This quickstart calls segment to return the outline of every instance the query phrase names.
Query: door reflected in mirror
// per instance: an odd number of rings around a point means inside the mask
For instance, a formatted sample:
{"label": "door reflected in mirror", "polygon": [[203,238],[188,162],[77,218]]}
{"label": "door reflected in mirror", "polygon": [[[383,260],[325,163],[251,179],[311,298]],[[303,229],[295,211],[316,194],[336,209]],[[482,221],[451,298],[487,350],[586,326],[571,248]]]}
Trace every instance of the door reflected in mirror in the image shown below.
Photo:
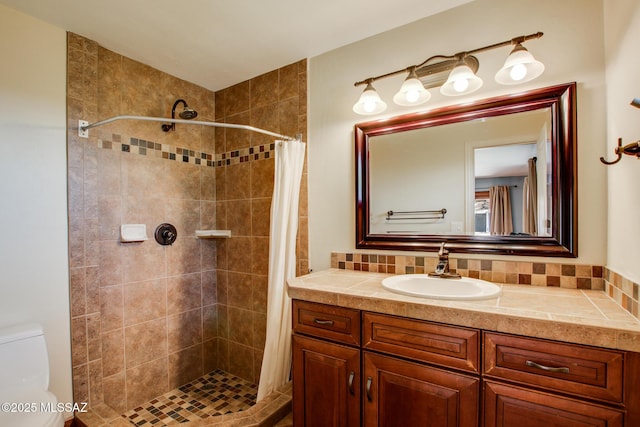
{"label": "door reflected in mirror", "polygon": [[474,230],[474,235],[547,236],[551,236],[552,206],[549,169],[550,149],[550,141],[545,125],[541,130],[540,138],[534,143],[517,143],[473,149],[474,162],[473,223],[469,228]]}
{"label": "door reflected in mirror", "polygon": [[575,175],[575,84],[568,84],[503,97],[356,125],[356,248],[434,250],[443,240],[453,251],[576,257],[576,236],[575,207],[577,203]]}

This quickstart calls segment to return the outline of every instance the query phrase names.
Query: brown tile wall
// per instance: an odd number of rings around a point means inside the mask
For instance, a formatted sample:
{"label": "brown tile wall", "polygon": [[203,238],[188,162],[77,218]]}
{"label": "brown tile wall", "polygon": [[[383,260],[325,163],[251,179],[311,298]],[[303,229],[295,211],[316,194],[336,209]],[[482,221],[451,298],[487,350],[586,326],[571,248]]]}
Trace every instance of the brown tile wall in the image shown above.
{"label": "brown tile wall", "polygon": [[[214,133],[211,128],[177,125],[176,132],[166,133],[161,130],[160,123],[121,121],[90,130],[90,139],[77,137],[77,119],[94,121],[122,114],[166,116],[176,99],[183,98],[199,112],[199,119],[214,119],[214,93],[97,46],[96,42],[68,33],[68,160],[73,384],[75,401],[86,401],[93,405],[104,403],[121,412],[217,368],[216,261],[216,242],[195,238],[195,229],[215,228],[215,172],[201,155],[215,153]],[[146,223],[149,240],[141,243],[120,243],[119,226],[126,223]],[[161,246],[152,238],[156,226],[164,222],[175,224],[179,236],[173,246]]]}
{"label": "brown tile wall", "polygon": [[[549,262],[545,263],[526,261],[505,261],[480,259],[450,258],[450,270],[466,277],[477,278],[498,283],[519,284],[537,286],[549,286],[567,288],[604,290],[604,270],[602,266],[565,264]],[[433,257],[378,254],[344,253],[331,253],[331,268],[399,274],[422,274],[434,271],[437,263],[437,258]]]}
{"label": "brown tile wall", "polygon": [[[120,121],[90,130],[88,140],[77,136],[77,119],[93,122],[120,114],[166,117],[176,99],[182,98],[199,113],[198,120],[222,120],[262,127],[284,134],[306,134],[306,62],[300,62],[216,93],[204,89],[100,47],[91,40],[68,33],[68,162],[73,385],[75,401],[87,401],[93,406],[104,402],[120,413],[219,367],[257,383],[265,332],[269,212],[273,172],[272,139],[247,132],[208,127],[176,125],[176,132],[164,133],[157,122]],[[306,168],[300,210],[299,270],[307,271]],[[140,243],[120,243],[119,226],[125,223],[145,223],[150,240]],[[156,226],[166,221],[177,226],[178,238],[172,246],[159,246],[152,237]],[[195,229],[232,229],[233,237],[227,240],[195,239]]]}
{"label": "brown tile wall", "polygon": [[[273,153],[254,162],[250,154],[245,161],[236,161],[223,168],[216,168],[216,207],[218,227],[231,230],[232,237],[219,242],[217,256],[218,343],[219,367],[243,378],[258,383],[266,332],[266,309],[270,211],[275,165]],[[306,134],[306,59],[224,89],[215,93],[215,121],[255,126],[289,136],[302,135],[304,141]],[[216,152],[247,152],[251,147],[272,146],[274,137],[234,129],[216,128]],[[298,274],[308,272],[308,251],[307,172],[304,167],[301,188],[298,245]]]}

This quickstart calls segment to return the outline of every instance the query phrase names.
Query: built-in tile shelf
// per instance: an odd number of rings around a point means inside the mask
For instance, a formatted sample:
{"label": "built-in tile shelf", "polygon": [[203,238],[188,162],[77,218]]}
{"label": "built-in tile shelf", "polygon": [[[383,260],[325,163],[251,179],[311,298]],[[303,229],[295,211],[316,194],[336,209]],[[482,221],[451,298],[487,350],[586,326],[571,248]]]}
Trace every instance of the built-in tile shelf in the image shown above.
{"label": "built-in tile shelf", "polygon": [[196,230],[195,234],[197,238],[205,239],[226,238],[231,238],[231,230]]}

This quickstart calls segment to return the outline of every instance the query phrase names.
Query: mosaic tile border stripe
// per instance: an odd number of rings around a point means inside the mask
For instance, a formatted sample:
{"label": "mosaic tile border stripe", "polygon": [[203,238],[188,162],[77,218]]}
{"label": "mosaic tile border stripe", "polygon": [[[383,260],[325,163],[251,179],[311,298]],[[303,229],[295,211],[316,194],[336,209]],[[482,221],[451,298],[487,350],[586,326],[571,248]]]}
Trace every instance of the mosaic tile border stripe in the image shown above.
{"label": "mosaic tile border stripe", "polygon": [[117,134],[112,134],[111,139],[99,139],[97,144],[99,148],[107,149],[151,157],[155,157],[192,164],[201,165],[211,167],[220,167],[238,164],[251,161],[255,161],[269,159],[274,157],[275,143],[265,144],[227,152],[218,154],[207,153],[141,139],[131,137],[128,143],[122,142],[122,136]]}
{"label": "mosaic tile border stripe", "polygon": [[605,282],[605,290],[608,295],[616,301],[619,305],[630,313],[636,318],[640,318],[640,284],[633,281],[606,267],[604,276]]}
{"label": "mosaic tile border stripe", "polygon": [[[476,278],[499,283],[557,287],[579,289],[587,289],[604,290],[604,267],[595,265],[583,265],[552,263],[544,263],[525,261],[506,261],[450,258],[450,269],[465,277]],[[378,254],[344,253],[331,253],[331,267],[340,269],[398,274],[422,274],[434,271],[437,263],[437,258],[433,257]]]}

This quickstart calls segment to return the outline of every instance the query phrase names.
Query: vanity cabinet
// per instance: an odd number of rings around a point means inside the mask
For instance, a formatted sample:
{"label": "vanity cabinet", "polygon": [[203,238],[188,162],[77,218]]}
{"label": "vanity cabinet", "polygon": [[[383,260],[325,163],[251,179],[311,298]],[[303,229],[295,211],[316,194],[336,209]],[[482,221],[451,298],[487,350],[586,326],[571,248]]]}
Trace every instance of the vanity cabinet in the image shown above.
{"label": "vanity cabinet", "polygon": [[462,427],[474,427],[478,425],[478,401],[479,379],[469,376],[393,357],[365,351],[363,357],[364,405],[362,426],[371,427],[419,426],[432,427],[449,426]]}
{"label": "vanity cabinet", "polygon": [[306,337],[294,335],[292,340],[293,358],[293,409],[295,426],[320,427],[348,427],[360,425],[360,353],[359,349]]}
{"label": "vanity cabinet", "polygon": [[625,352],[489,332],[484,332],[484,362],[483,373],[484,423],[484,427],[533,426],[556,426],[560,427],[595,426],[624,427],[626,413],[623,382]]}
{"label": "vanity cabinet", "polygon": [[293,300],[292,311],[292,322],[294,334],[292,338],[293,366],[293,410],[295,427],[356,427],[360,425],[361,413],[361,380],[360,369],[361,365],[360,338],[360,311],[339,307]]}
{"label": "vanity cabinet", "polygon": [[308,302],[293,301],[293,410],[294,426],[378,426],[477,427],[479,418],[478,406],[480,385],[479,374],[479,330],[448,326]]}
{"label": "vanity cabinet", "polygon": [[449,325],[347,308],[293,300],[293,426],[392,427],[416,426],[439,427],[640,427],[640,353],[600,348]]}
{"label": "vanity cabinet", "polygon": [[[479,330],[456,327],[368,312],[362,312],[363,382],[363,426],[422,426],[433,427],[446,426],[469,427],[478,425],[479,367]],[[468,375],[456,372],[451,369],[467,371]]]}
{"label": "vanity cabinet", "polygon": [[622,411],[588,402],[516,386],[487,381],[484,384],[484,427],[593,427],[597,426],[606,427],[624,427],[624,415]]}

